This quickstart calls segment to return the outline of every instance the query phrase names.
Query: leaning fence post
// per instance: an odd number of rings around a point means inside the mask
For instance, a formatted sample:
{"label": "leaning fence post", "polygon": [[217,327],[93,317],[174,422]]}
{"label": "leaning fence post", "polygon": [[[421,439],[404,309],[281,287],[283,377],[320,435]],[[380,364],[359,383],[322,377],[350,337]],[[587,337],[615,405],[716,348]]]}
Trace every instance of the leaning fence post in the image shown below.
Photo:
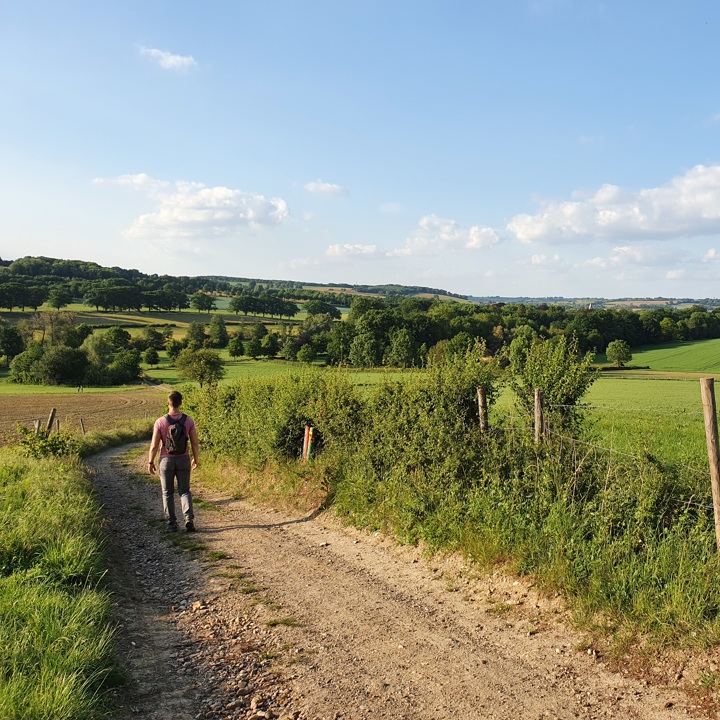
{"label": "leaning fence post", "polygon": [[720,553],[720,456],[718,438],[718,428],[713,378],[704,378],[700,379],[705,425],[706,439],[708,452],[713,503],[717,549]]}
{"label": "leaning fence post", "polygon": [[55,418],[56,410],[56,408],[52,408],[47,423],[45,433],[49,434],[52,428],[53,422]]}
{"label": "leaning fence post", "polygon": [[478,407],[480,427],[480,430],[483,435],[487,434],[489,430],[487,399],[485,388],[482,386],[478,386],[477,389]]}
{"label": "leaning fence post", "polygon": [[543,409],[543,390],[537,387],[534,391],[534,402],[535,444],[538,445],[541,443],[544,426]]}
{"label": "leaning fence post", "polygon": [[84,436],[86,433],[83,418],[79,418],[79,421],[82,433]]}

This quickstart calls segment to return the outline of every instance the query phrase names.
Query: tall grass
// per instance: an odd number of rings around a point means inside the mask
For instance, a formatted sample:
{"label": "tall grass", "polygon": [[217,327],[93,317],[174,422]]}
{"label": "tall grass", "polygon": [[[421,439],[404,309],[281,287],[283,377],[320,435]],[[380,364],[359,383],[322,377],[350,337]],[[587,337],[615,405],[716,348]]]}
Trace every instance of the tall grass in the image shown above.
{"label": "tall grass", "polygon": [[90,489],[79,462],[70,457],[41,459],[24,457],[15,449],[2,448],[0,457],[0,718],[81,720],[98,717],[103,709],[102,691],[119,677],[113,658],[112,635],[108,624],[109,596],[102,586],[104,560],[98,510],[91,498]]}

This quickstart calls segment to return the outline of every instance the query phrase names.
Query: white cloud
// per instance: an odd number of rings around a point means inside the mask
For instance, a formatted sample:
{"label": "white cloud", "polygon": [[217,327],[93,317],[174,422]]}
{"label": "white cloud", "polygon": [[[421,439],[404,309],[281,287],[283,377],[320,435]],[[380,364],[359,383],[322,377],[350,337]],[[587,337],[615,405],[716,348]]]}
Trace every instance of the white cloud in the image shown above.
{"label": "white cloud", "polygon": [[445,251],[458,248],[473,249],[478,249],[491,246],[499,242],[500,238],[495,231],[490,228],[475,226],[464,228],[458,225],[456,221],[440,218],[435,215],[427,215],[420,220],[414,235],[406,239],[403,247],[386,253],[390,256],[401,257],[415,255],[437,255]]}
{"label": "white cloud", "polygon": [[633,237],[639,239],[658,239],[700,235],[720,232],[720,165],[708,166],[700,165],[660,187],[645,189],[635,192],[626,192],[614,185],[604,185],[592,195],[569,201],[552,201],[545,203],[540,212],[534,215],[524,214],[516,215],[506,227],[522,242],[574,240],[593,238],[612,241]]}
{"label": "white cloud", "polygon": [[153,179],[148,175],[144,173],[131,175],[127,174],[112,179],[96,178],[92,180],[92,184],[103,185],[115,185],[129,187],[138,190],[143,190],[149,193],[158,191],[170,187],[170,183]]}
{"label": "white cloud", "polygon": [[152,48],[140,47],[139,51],[141,55],[146,55],[156,60],[163,69],[182,71],[197,65],[197,63],[192,56],[184,56],[173,54],[169,52]]}
{"label": "white cloud", "polygon": [[321,180],[307,182],[303,187],[308,191],[317,194],[328,194],[341,195],[346,194],[346,190],[342,186],[335,184],[324,182]]}
{"label": "white cloud", "polygon": [[665,276],[667,280],[677,280],[682,279],[685,275],[685,269],[678,269],[672,270],[667,272]]}
{"label": "white cloud", "polygon": [[540,255],[536,254],[531,257],[531,264],[536,266],[547,267],[558,267],[561,263],[561,259],[558,253],[548,257],[548,256],[541,254]]}
{"label": "white cloud", "polygon": [[705,254],[702,259],[703,262],[713,262],[720,258],[720,253],[714,248],[710,248]]}
{"label": "white cloud", "polygon": [[204,239],[231,235],[241,229],[279,225],[290,215],[284,200],[220,186],[210,188],[198,182],[177,182],[173,185],[167,182],[154,180],[145,174],[119,176],[116,180],[95,179],[95,183],[114,184],[132,187],[147,194],[156,204],[155,209],[138,217],[127,232],[128,237],[143,239]]}
{"label": "white cloud", "polygon": [[347,244],[335,244],[328,246],[325,252],[325,256],[335,258],[366,256],[376,255],[377,251],[377,245]]}
{"label": "white cloud", "polygon": [[579,266],[591,267],[601,270],[615,270],[622,267],[635,266],[645,268],[665,267],[676,264],[681,259],[687,263],[687,258],[680,258],[680,251],[652,245],[640,247],[638,246],[624,245],[614,247],[608,257],[596,257],[584,262]]}

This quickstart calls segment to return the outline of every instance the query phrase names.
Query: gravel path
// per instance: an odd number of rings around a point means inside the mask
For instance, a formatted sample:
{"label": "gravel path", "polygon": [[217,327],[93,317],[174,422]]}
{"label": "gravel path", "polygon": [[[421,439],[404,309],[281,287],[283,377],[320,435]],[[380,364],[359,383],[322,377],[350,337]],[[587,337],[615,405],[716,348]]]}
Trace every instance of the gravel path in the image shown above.
{"label": "gravel path", "polygon": [[385,538],[344,528],[330,515],[294,519],[195,485],[197,534],[166,534],[159,520],[160,490],[140,472],[140,462],[120,461],[125,448],[96,456],[88,464],[106,516],[112,557],[111,586],[116,596],[120,643],[130,682],[116,697],[120,719],[140,717],[167,720],[188,718],[405,719],[629,718],[675,720],[698,711],[677,687],[657,687],[610,670],[602,658],[569,629],[559,600],[542,597],[531,586],[503,576],[477,577],[455,559],[425,559],[417,549],[397,547]]}

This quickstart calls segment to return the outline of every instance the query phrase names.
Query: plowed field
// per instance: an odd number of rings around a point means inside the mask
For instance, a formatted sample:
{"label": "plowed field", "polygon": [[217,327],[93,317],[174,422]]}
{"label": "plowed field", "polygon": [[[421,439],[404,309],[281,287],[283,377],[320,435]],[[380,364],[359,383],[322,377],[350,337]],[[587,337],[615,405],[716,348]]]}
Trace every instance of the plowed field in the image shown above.
{"label": "plowed field", "polygon": [[99,393],[18,395],[0,395],[0,442],[14,435],[18,424],[32,428],[36,420],[40,420],[44,428],[52,409],[56,409],[55,417],[60,422],[60,428],[80,431],[81,418],[86,431],[111,429],[121,421],[149,417],[156,417],[163,413],[163,401],[165,394],[162,389],[145,387],[134,390]]}

